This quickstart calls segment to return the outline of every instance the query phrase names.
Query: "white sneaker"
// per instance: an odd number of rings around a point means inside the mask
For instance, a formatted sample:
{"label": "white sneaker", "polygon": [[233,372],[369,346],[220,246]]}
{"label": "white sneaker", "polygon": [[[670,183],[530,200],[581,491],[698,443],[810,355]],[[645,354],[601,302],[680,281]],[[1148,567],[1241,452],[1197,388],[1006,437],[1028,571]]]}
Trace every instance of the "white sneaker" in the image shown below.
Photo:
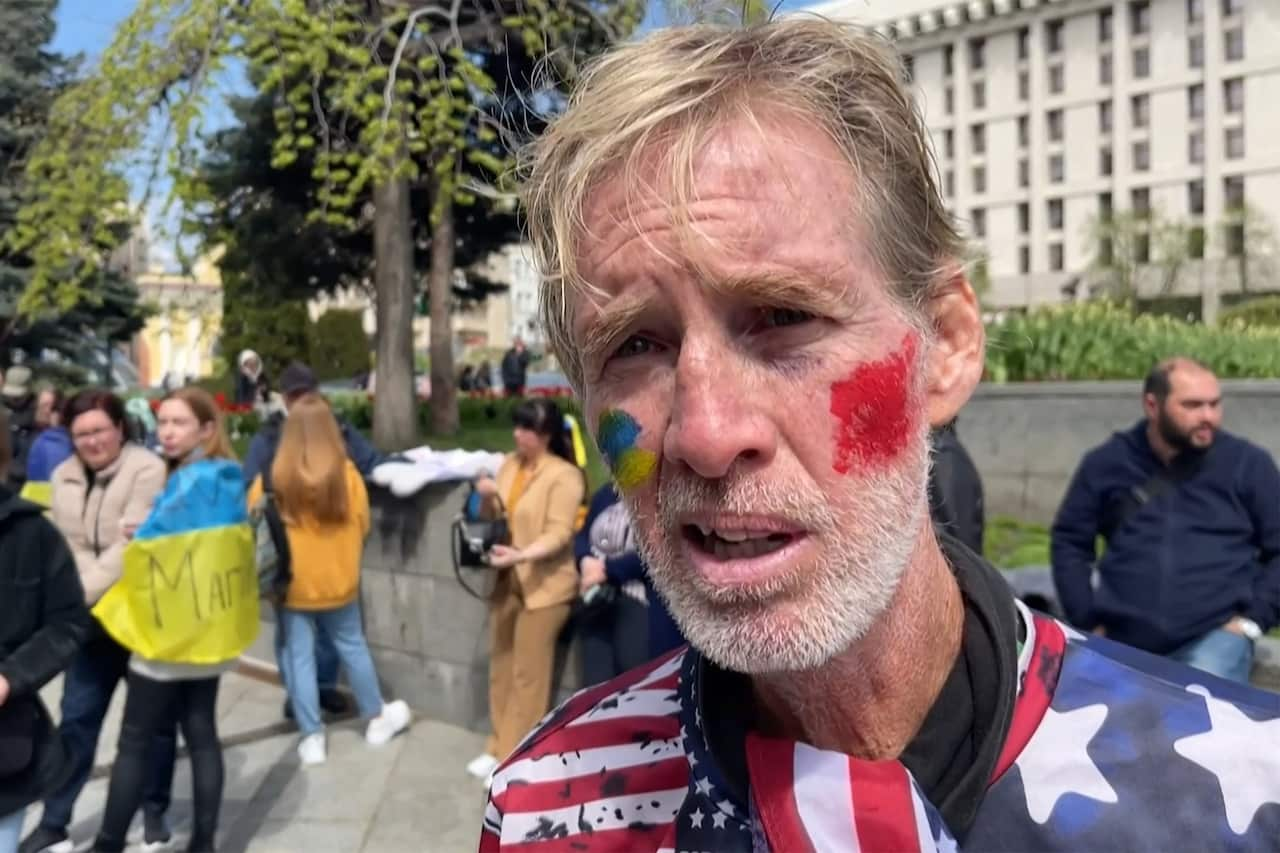
{"label": "white sneaker", "polygon": [[398,734],[408,728],[411,718],[410,709],[404,701],[397,700],[383,705],[381,714],[369,721],[366,731],[366,742],[372,746],[380,746],[385,744]]}
{"label": "white sneaker", "polygon": [[472,760],[466,767],[467,772],[474,777],[483,780],[490,781],[500,762],[498,758],[488,753],[479,756]]}
{"label": "white sneaker", "polygon": [[323,733],[315,733],[302,738],[297,747],[298,756],[304,766],[311,766],[323,764],[327,759],[325,738]]}

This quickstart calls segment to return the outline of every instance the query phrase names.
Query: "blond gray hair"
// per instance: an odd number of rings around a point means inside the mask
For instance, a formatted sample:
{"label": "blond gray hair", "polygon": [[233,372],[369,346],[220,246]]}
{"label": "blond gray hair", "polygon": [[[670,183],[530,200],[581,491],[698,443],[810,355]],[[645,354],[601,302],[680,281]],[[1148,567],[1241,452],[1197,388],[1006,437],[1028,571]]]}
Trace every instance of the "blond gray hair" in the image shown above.
{"label": "blond gray hair", "polygon": [[660,152],[671,182],[672,212],[679,218],[693,196],[693,162],[703,142],[732,118],[745,116],[757,125],[760,108],[788,109],[811,121],[834,141],[857,179],[858,197],[849,200],[868,230],[870,254],[902,303],[917,307],[963,263],[963,243],[938,191],[927,133],[906,84],[902,61],[889,43],[869,29],[812,16],[796,16],[742,29],[700,25],[661,30],[608,52],[586,71],[564,112],[525,153],[524,198],[530,237],[543,278],[541,312],[549,340],[572,384],[581,391],[583,364],[572,339],[571,295],[598,292],[579,273],[580,243],[591,234],[582,214],[589,195],[606,179],[620,179],[630,192],[642,157]]}

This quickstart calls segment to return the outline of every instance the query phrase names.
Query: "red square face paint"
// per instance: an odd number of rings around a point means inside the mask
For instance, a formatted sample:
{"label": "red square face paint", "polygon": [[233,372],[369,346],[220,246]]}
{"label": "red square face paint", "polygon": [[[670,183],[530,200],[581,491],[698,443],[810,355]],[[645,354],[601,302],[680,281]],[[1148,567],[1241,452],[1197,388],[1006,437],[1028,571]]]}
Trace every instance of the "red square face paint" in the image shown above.
{"label": "red square face paint", "polygon": [[914,416],[908,409],[908,379],[917,353],[917,340],[915,334],[908,334],[897,351],[883,359],[859,365],[848,378],[831,385],[830,411],[835,420],[835,453],[833,468],[838,474],[847,474],[856,466],[875,468],[895,459],[907,445]]}

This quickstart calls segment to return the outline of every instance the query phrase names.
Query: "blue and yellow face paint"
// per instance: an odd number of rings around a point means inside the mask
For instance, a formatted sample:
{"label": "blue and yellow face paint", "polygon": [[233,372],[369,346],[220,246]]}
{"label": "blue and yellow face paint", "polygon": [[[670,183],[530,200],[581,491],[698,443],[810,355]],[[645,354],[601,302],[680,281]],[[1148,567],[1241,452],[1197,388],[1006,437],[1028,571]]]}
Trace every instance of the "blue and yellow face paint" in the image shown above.
{"label": "blue and yellow face paint", "polygon": [[627,491],[640,487],[652,477],[657,467],[657,456],[654,452],[635,446],[642,429],[634,418],[622,410],[609,409],[600,416],[597,433],[598,445],[612,471],[616,483],[622,490]]}

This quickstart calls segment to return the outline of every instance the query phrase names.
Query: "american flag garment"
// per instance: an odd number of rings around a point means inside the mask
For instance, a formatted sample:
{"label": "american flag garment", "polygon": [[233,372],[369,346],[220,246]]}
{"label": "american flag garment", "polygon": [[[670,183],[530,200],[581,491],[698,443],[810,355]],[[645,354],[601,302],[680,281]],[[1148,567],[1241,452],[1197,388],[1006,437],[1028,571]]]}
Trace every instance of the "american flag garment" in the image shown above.
{"label": "american flag garment", "polygon": [[[698,709],[698,654],[685,648],[610,683],[582,691],[546,718],[495,774],[480,843],[481,853],[583,851],[759,853],[958,850],[953,836],[906,769],[897,761],[869,762],[799,743],[748,735],[746,749],[750,794],[745,803],[732,793],[709,751]],[[963,847],[975,851],[1280,851],[1280,697],[1216,679],[1114,643],[1081,634],[1018,606],[1028,635],[1019,659],[1019,694],[1009,732],[989,789]]]}

